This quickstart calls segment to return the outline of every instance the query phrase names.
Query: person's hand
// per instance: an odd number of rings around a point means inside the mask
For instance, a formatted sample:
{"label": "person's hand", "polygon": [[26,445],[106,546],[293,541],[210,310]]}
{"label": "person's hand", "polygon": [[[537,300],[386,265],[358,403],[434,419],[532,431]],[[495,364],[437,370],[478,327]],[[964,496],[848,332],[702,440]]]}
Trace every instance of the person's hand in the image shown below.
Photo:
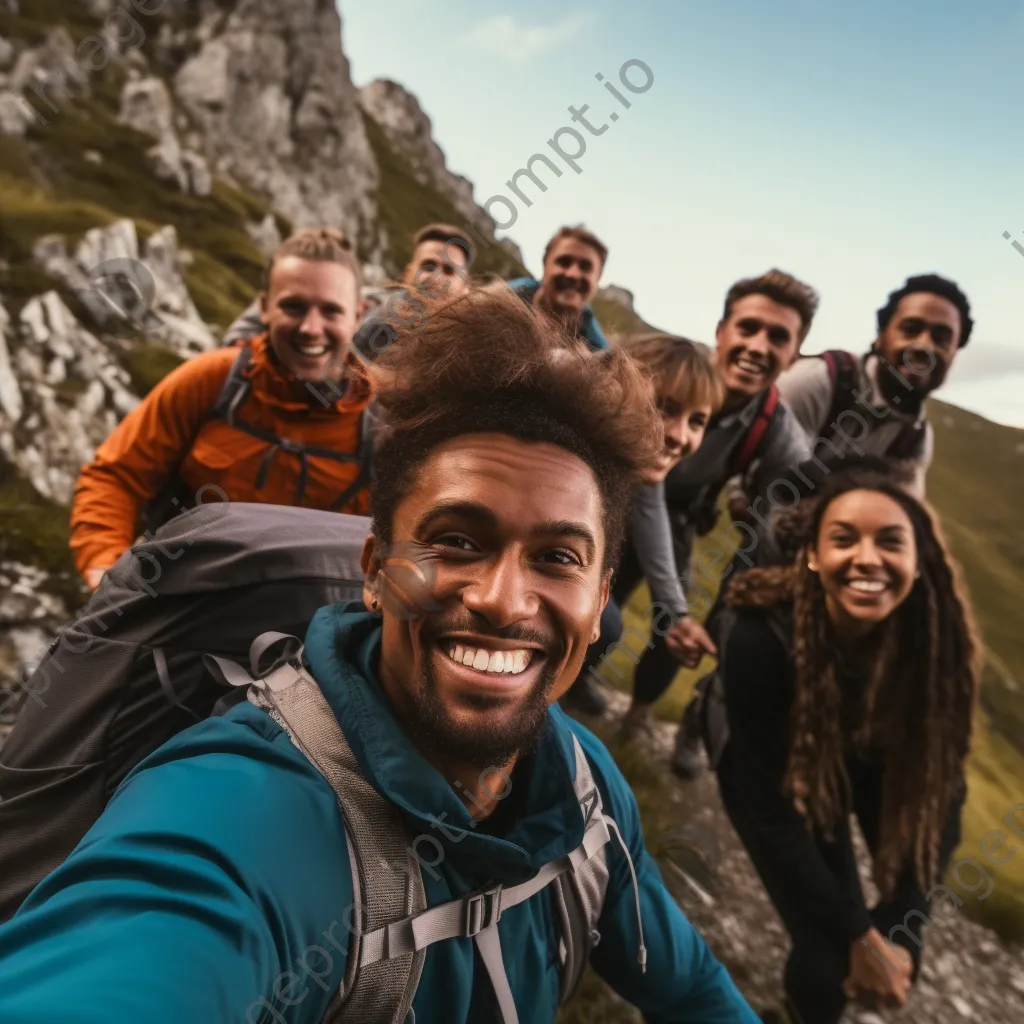
{"label": "person's hand", "polygon": [[877,929],[873,928],[851,944],[850,957],[850,973],[844,981],[842,987],[847,998],[857,1001],[869,1008],[898,1008],[906,1004],[910,988],[913,963],[909,951],[888,941]]}
{"label": "person's hand", "polygon": [[705,654],[717,655],[717,648],[702,625],[690,615],[685,615],[676,622],[665,636],[666,646],[671,654],[687,668],[696,668]]}
{"label": "person's hand", "polygon": [[97,589],[101,582],[104,575],[112,566],[104,566],[90,569],[86,571],[85,576],[86,583],[89,589],[93,590]]}

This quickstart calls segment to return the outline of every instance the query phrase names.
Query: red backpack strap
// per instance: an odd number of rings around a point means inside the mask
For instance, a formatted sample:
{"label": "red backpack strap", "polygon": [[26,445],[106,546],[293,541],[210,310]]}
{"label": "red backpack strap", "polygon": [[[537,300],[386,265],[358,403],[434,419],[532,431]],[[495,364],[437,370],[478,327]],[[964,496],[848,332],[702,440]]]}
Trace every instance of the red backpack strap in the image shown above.
{"label": "red backpack strap", "polygon": [[734,463],[732,475],[745,473],[757,454],[777,409],[779,404],[779,393],[776,385],[771,385],[767,391],[758,414],[749,429]]}

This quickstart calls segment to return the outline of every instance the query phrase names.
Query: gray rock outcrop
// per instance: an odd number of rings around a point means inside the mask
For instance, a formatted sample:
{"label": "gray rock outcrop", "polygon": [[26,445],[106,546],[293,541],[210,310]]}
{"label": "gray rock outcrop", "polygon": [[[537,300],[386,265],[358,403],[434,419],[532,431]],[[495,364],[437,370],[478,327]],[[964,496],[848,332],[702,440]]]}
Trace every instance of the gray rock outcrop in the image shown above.
{"label": "gray rock outcrop", "polygon": [[[239,0],[231,10],[210,10],[192,36],[201,44],[172,76],[175,97],[202,132],[206,156],[215,175],[225,176],[271,198],[274,209],[299,227],[326,224],[340,227],[359,241],[363,256],[372,259],[379,174],[365,131],[341,41],[341,22],[334,5],[308,0],[280,4],[269,0]],[[166,49],[181,41],[171,32],[160,41]]]}

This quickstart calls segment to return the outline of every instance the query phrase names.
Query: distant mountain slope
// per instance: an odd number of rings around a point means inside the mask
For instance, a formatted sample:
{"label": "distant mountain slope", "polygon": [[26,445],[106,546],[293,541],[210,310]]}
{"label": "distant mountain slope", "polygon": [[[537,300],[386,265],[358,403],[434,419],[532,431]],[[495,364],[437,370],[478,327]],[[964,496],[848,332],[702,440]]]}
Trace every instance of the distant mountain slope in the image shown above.
{"label": "distant mountain slope", "polygon": [[1021,496],[1024,492],[1024,430],[991,423],[983,417],[933,399],[928,413],[935,429],[936,457],[927,479],[928,497],[941,516],[947,540],[963,567],[972,599],[992,659],[984,686],[984,704],[992,713],[994,726],[1024,752],[1024,522],[1021,517]]}

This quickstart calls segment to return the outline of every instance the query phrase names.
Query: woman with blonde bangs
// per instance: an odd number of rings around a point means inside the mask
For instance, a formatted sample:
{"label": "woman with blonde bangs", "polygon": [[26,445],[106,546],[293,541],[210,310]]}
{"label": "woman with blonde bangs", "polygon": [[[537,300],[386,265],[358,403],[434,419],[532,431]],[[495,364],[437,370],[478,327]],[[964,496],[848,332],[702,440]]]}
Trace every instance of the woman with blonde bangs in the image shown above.
{"label": "woman with blonde bangs", "polygon": [[[701,625],[689,615],[673,551],[672,535],[664,493],[664,479],[675,465],[699,449],[708,422],[724,401],[724,387],[717,374],[710,349],[701,343],[660,331],[619,338],[615,345],[627,353],[651,376],[664,426],[664,447],[660,464],[648,473],[634,496],[628,541],[613,582],[613,596],[602,619],[602,635],[590,649],[585,670],[566,697],[569,704],[594,714],[602,711],[606,701],[586,677],[592,672],[604,680],[600,659],[623,632],[619,608],[643,578],[649,583],[655,621],[668,624],[662,634],[673,657],[683,659],[683,646],[695,631],[703,632]],[[652,702],[635,701],[623,727],[630,733],[650,722]]]}

